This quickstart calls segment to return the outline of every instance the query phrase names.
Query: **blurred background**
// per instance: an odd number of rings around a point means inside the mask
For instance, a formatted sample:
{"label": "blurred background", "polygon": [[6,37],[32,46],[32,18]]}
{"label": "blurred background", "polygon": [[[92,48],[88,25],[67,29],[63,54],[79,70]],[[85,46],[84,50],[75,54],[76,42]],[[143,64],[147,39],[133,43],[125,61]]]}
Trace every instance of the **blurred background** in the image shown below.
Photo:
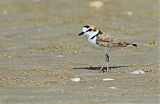
{"label": "blurred background", "polygon": [[[160,39],[159,22],[159,4],[160,6],[159,0],[0,0],[0,93],[0,103],[4,103],[16,104],[21,102],[29,104],[44,104],[44,102],[49,103],[49,101],[64,104],[82,104],[82,102],[88,104],[107,103],[134,103],[155,104],[159,102],[159,78],[158,80],[159,72],[159,43]],[[79,37],[77,33],[81,33],[82,25],[92,24],[105,33],[110,34],[120,39],[130,42],[137,43],[139,47],[118,48],[110,50],[110,66],[115,66],[115,68],[108,73],[102,73],[98,72],[99,67],[103,64],[104,60],[103,52],[92,48],[90,46],[84,37]],[[74,77],[78,77],[82,78],[81,83],[75,83],[69,79]],[[134,75],[129,72],[139,70],[146,74],[138,75]],[[109,77],[116,80],[103,83],[102,78]],[[85,67],[90,68],[93,70],[83,70]],[[116,66],[129,66],[120,68]],[[93,67],[97,67],[97,72]]]}
{"label": "blurred background", "polygon": [[[73,59],[77,58],[83,54],[84,59],[76,61],[83,61],[88,54],[88,53],[95,58],[100,55],[103,57],[100,53],[92,53],[92,51],[96,51],[88,46],[87,42],[81,37],[76,36],[81,30],[82,26],[88,24],[93,24],[103,31],[107,34],[111,34],[116,37],[125,40],[139,44],[139,48],[132,48],[124,53],[117,54],[120,50],[112,54],[117,58],[113,59],[115,64],[119,62],[125,60],[122,63],[128,64],[130,57],[134,59],[129,61],[134,64],[139,63],[149,63],[158,62],[158,52],[159,30],[159,18],[158,20],[159,12],[159,4],[158,0],[93,0],[80,0],[82,1],[74,0],[0,0],[0,40],[1,58],[8,58],[21,57],[22,59],[26,57],[30,58],[34,57],[34,59],[40,56],[47,59],[50,56],[47,54],[56,55],[65,55],[69,57],[76,55]],[[53,56],[52,61],[57,60]],[[137,57],[133,57],[137,55]],[[120,61],[116,61],[117,59]],[[86,60],[89,62],[90,60]]]}

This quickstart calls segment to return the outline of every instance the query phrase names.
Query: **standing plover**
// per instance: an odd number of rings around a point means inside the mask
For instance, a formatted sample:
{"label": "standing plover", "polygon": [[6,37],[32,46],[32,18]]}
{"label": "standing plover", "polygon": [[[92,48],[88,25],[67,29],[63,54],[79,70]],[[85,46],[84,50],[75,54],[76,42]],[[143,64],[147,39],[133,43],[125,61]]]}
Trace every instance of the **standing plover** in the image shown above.
{"label": "standing plover", "polygon": [[104,71],[103,69],[105,64],[107,64],[107,72],[109,69],[109,56],[107,52],[107,49],[113,47],[120,47],[135,46],[136,48],[137,44],[130,43],[119,40],[116,38],[110,35],[104,35],[102,31],[97,29],[96,28],[94,25],[85,25],[84,27],[83,25],[82,32],[78,34],[79,36],[84,35],[90,44],[91,44],[96,48],[104,51],[105,55],[105,61],[103,65],[101,66],[100,70],[103,71]]}

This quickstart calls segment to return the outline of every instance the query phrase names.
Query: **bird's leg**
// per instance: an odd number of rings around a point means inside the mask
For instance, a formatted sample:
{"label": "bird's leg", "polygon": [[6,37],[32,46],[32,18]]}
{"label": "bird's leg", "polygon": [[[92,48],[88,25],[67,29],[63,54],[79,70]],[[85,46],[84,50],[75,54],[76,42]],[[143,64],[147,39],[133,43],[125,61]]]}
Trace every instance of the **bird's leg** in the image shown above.
{"label": "bird's leg", "polygon": [[103,71],[104,72],[103,68],[104,68],[105,63],[106,65],[106,60],[102,66],[101,65],[100,71]]}
{"label": "bird's leg", "polygon": [[109,56],[106,51],[105,56],[105,61],[107,64],[107,73],[109,70]]}
{"label": "bird's leg", "polygon": [[105,71],[103,69],[105,64],[107,63],[107,70],[106,70],[108,73],[109,69],[109,56],[106,51],[105,56],[105,61],[100,70],[101,71]]}

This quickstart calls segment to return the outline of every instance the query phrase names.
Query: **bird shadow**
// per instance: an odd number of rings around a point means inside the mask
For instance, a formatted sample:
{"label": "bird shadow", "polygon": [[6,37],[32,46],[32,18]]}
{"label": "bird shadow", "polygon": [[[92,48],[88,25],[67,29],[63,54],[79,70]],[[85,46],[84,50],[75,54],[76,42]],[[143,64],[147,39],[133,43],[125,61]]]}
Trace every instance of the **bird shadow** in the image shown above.
{"label": "bird shadow", "polygon": [[[79,68],[74,68],[72,69],[76,69],[89,70],[100,70],[101,67],[77,67]],[[127,68],[129,66],[110,66],[109,69],[116,69],[123,68]],[[105,69],[107,69],[107,67],[103,67],[103,71]]]}

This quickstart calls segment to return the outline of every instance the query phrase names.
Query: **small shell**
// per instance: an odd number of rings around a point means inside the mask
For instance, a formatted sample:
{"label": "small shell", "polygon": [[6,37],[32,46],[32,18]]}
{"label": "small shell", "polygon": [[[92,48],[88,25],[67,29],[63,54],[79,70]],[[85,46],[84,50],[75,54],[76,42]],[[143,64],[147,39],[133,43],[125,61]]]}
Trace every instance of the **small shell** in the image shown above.
{"label": "small shell", "polygon": [[132,16],[133,14],[133,12],[131,11],[126,11],[126,13],[128,16]]}
{"label": "small shell", "polygon": [[111,81],[115,79],[110,78],[105,78],[101,80],[104,81]]}
{"label": "small shell", "polygon": [[80,81],[80,78],[71,78],[71,81],[78,82]]}
{"label": "small shell", "polygon": [[58,55],[55,57],[60,58],[64,57],[62,56],[64,55]]}
{"label": "small shell", "polygon": [[90,7],[93,7],[99,9],[100,8],[105,4],[101,1],[94,1],[90,2]]}
{"label": "small shell", "polygon": [[138,70],[131,72],[131,74],[144,74],[146,73],[142,70]]}
{"label": "small shell", "polygon": [[3,12],[4,15],[7,15],[8,13],[7,9],[6,11],[5,9]]}
{"label": "small shell", "polygon": [[108,87],[111,89],[117,89],[117,87],[111,86],[113,87]]}
{"label": "small shell", "polygon": [[89,87],[89,89],[94,89],[94,87]]}

